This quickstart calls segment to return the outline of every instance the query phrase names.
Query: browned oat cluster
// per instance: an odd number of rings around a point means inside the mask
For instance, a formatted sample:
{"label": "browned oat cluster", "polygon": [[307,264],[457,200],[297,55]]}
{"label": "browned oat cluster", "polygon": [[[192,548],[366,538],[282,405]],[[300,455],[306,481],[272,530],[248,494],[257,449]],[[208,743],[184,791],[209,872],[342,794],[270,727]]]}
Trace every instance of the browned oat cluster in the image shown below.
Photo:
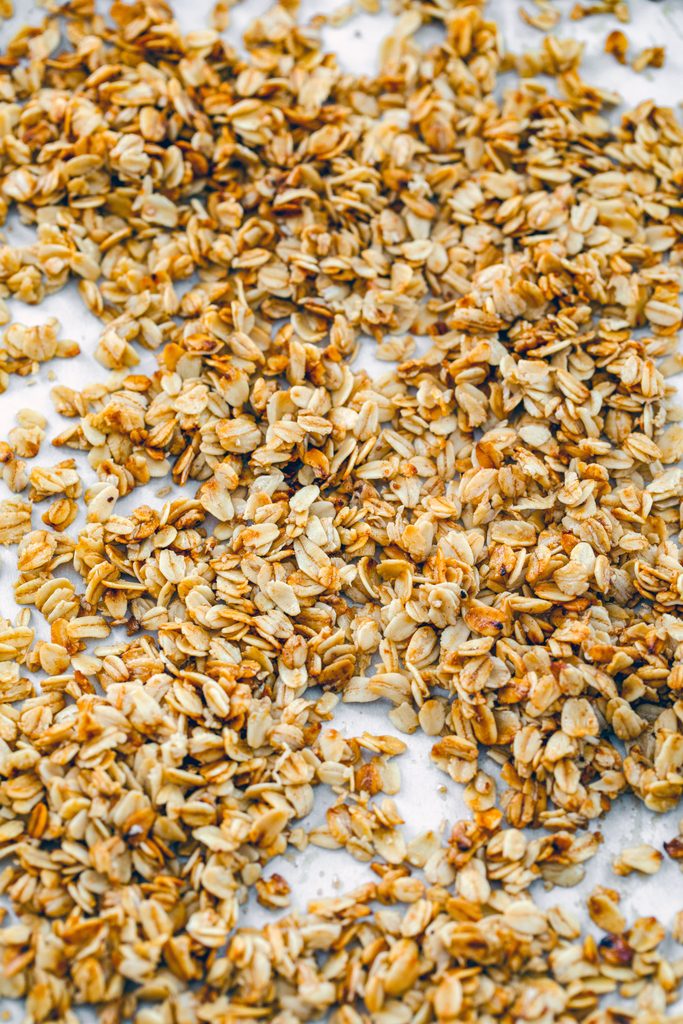
{"label": "browned oat cluster", "polygon": [[[297,25],[295,2],[283,2],[249,29],[242,59],[208,28],[183,37],[162,0],[113,5],[108,20],[95,14],[91,0],[74,0],[11,42],[0,64],[0,206],[36,228],[33,245],[0,248],[0,295],[34,303],[75,277],[84,303],[104,324],[95,355],[111,373],[82,390],[54,386],[55,409],[69,421],[52,444],[88,455],[87,480],[68,451],[57,465],[39,464],[46,418],[24,409],[0,449],[0,476],[15,496],[0,503],[0,543],[17,546],[16,619],[0,630],[0,884],[17,914],[0,932],[1,994],[26,998],[28,1021],[74,1023],[73,1005],[98,1003],[105,1024],[227,1024],[250,1019],[296,1024],[333,1011],[333,1024],[665,1021],[683,971],[659,949],[665,930],[651,917],[628,924],[611,889],[594,891],[588,910],[606,937],[585,936],[564,910],[539,910],[527,891],[533,882],[575,885],[601,837],[585,828],[627,790],[656,812],[674,808],[683,793],[683,568],[681,559],[683,426],[664,379],[683,366],[676,349],[683,249],[683,132],[672,111],[646,102],[613,125],[606,113],[615,98],[581,79],[579,45],[547,36],[537,54],[503,55],[496,27],[472,1],[405,2],[375,78],[350,76],[321,48],[316,25]],[[396,802],[403,742],[392,735],[343,738],[332,721],[339,702],[386,701],[394,728],[433,736],[432,758],[464,791],[473,819],[457,824],[446,844],[430,832],[408,842]],[[266,907],[287,907],[290,889],[268,862],[310,842],[369,862],[379,881],[258,930],[234,930],[249,888]],[[0,348],[0,387],[15,388],[44,361],[78,353],[53,320],[40,327],[5,326]],[[662,852],[640,844],[621,853],[614,872],[654,874]],[[116,502],[156,480],[169,500],[122,513]],[[323,827],[303,827],[320,783],[336,794]],[[423,53],[412,37],[429,18],[442,22],[443,42]],[[381,380],[353,367],[361,344],[389,365]],[[598,1001],[613,990],[638,1005],[615,1016]],[[497,101],[497,72],[515,68],[523,81]],[[530,79],[540,72],[555,77],[561,99]],[[135,372],[143,350],[156,353],[156,370]],[[500,766],[500,790],[480,759],[484,752]]]}

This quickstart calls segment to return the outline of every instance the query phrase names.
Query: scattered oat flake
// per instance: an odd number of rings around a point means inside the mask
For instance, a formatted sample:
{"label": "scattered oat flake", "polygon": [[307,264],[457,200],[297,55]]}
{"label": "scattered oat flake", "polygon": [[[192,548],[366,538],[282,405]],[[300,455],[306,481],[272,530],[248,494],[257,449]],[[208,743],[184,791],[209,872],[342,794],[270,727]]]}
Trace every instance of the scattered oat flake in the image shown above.
{"label": "scattered oat flake", "polygon": [[666,52],[665,47],[660,46],[646,48],[639,52],[634,58],[631,65],[634,71],[640,72],[649,67],[658,68],[662,68],[665,62]]}
{"label": "scattered oat flake", "polygon": [[531,12],[523,7],[519,7],[519,16],[526,24],[545,32],[549,31],[557,25],[561,17],[560,11],[549,3],[544,3],[543,0],[536,0],[537,11]]}
{"label": "scattered oat flake", "polygon": [[628,48],[629,44],[628,39],[624,33],[620,30],[613,30],[606,38],[604,47],[605,53],[612,55],[618,63],[623,65],[627,63]]}

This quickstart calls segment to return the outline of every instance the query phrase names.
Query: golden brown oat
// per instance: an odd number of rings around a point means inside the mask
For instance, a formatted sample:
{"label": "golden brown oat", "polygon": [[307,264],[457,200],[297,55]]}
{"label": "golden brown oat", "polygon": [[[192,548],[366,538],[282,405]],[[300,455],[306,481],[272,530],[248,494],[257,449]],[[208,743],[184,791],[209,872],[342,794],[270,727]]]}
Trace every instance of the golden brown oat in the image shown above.
{"label": "golden brown oat", "polygon": [[630,21],[630,13],[628,0],[599,0],[599,2],[587,4],[576,3],[573,7],[570,13],[570,17],[575,20],[579,20],[585,17],[604,14],[614,14],[620,21],[625,22]]}
{"label": "golden brown oat", "polygon": [[623,849],[613,863],[613,870],[620,875],[627,875],[634,871],[643,874],[651,875],[658,872],[662,864],[662,854],[657,850],[648,844],[643,844],[638,846]]}
{"label": "golden brown oat", "polygon": [[629,44],[628,39],[622,31],[618,30],[614,30],[610,32],[605,41],[604,47],[605,53],[612,55],[620,64],[624,65],[627,63],[628,49]]}
{"label": "golden brown oat", "polygon": [[519,7],[519,14],[521,18],[525,23],[542,31],[547,32],[557,25],[561,17],[559,10],[553,6],[548,0],[535,0],[537,10],[532,13],[523,7]]}
{"label": "golden brown oat", "polygon": [[663,46],[647,47],[636,55],[632,62],[632,66],[635,71],[639,72],[650,66],[656,68],[664,67],[666,51]]}

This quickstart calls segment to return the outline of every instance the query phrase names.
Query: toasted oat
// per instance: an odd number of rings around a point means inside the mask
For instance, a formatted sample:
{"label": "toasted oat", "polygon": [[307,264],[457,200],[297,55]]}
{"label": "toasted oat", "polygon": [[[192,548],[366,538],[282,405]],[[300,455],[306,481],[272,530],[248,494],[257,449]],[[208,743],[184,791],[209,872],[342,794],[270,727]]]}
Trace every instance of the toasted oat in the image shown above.
{"label": "toasted oat", "polygon": [[0,544],[6,545],[18,543],[28,532],[31,527],[31,519],[32,507],[30,503],[11,500],[2,500],[0,504]]}
{"label": "toasted oat", "polygon": [[561,17],[560,11],[556,8],[547,0],[535,0],[537,11],[531,12],[525,8],[520,6],[518,10],[520,18],[527,24],[540,30],[545,32],[549,31],[557,25]]}
{"label": "toasted oat", "polygon": [[613,870],[620,875],[627,875],[634,871],[643,874],[651,875],[657,873],[661,867],[663,858],[660,852],[648,844],[641,845],[623,849],[613,863]]}
{"label": "toasted oat", "polygon": [[226,30],[230,23],[230,10],[234,4],[234,0],[216,0],[211,13],[211,27],[218,32],[222,32]]}
{"label": "toasted oat", "polygon": [[600,0],[597,2],[588,4],[576,3],[571,10],[570,17],[575,20],[579,20],[583,18],[595,15],[608,14],[614,14],[621,22],[626,22],[630,21],[630,13],[628,0]]}
{"label": "toasted oat", "polygon": [[610,32],[605,41],[604,48],[605,53],[612,55],[618,63],[625,65],[627,61],[629,42],[625,34],[620,30],[614,30]]}
{"label": "toasted oat", "polygon": [[640,72],[649,67],[660,68],[664,66],[666,54],[665,47],[660,46],[646,48],[639,52],[634,58],[631,65],[636,72]]}

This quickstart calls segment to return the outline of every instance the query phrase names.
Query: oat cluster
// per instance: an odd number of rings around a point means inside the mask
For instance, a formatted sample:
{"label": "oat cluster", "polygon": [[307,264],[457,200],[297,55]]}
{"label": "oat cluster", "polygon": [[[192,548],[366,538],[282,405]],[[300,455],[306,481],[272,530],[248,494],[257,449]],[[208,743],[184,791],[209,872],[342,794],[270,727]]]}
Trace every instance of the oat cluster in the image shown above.
{"label": "oat cluster", "polygon": [[[613,121],[613,96],[583,81],[578,43],[546,36],[538,52],[509,56],[481,4],[456,0],[404,3],[374,77],[347,74],[286,0],[249,28],[242,58],[211,28],[183,36],[163,0],[114,5],[104,19],[89,0],[72,0],[14,38],[0,63],[0,214],[17,213],[36,233],[29,246],[0,245],[0,295],[35,303],[72,280],[103,328],[94,355],[109,372],[81,390],[58,383],[51,394],[65,427],[51,443],[65,451],[41,464],[46,418],[24,409],[0,450],[0,475],[14,496],[0,502],[0,544],[15,546],[18,615],[0,628],[0,881],[16,914],[0,930],[1,994],[25,998],[28,1022],[76,1022],[73,1006],[97,1003],[104,1024],[232,1024],[249,1019],[295,1024],[331,1013],[334,1024],[666,1021],[683,969],[660,948],[665,930],[651,917],[627,923],[613,889],[594,892],[588,910],[605,937],[587,936],[563,909],[539,910],[528,891],[532,883],[575,885],[601,839],[590,827],[626,791],[656,812],[675,808],[683,793],[683,570],[681,558],[683,418],[665,378],[683,368],[677,349],[683,245],[683,130],[672,111],[647,103]],[[333,724],[338,702],[385,702],[394,731],[430,735],[434,763],[464,789],[471,815],[448,836],[405,837],[399,795],[402,740],[393,735],[343,737]],[[369,863],[378,881],[255,931],[238,928],[247,893],[274,910],[289,906],[289,886],[269,862],[310,842]],[[79,352],[52,320],[37,328],[12,323],[1,305],[0,387],[16,388],[44,362]],[[622,852],[615,873],[656,873],[663,854],[642,844]],[[306,828],[317,785],[334,793],[323,825]],[[442,42],[423,51],[413,36],[430,19],[441,25]],[[388,365],[379,379],[355,366],[361,346]],[[638,1001],[619,1015],[597,1008],[605,992]],[[138,505],[135,488],[157,482],[166,501]],[[671,839],[666,854],[680,860],[683,840]],[[500,72],[517,72],[501,100]]]}

